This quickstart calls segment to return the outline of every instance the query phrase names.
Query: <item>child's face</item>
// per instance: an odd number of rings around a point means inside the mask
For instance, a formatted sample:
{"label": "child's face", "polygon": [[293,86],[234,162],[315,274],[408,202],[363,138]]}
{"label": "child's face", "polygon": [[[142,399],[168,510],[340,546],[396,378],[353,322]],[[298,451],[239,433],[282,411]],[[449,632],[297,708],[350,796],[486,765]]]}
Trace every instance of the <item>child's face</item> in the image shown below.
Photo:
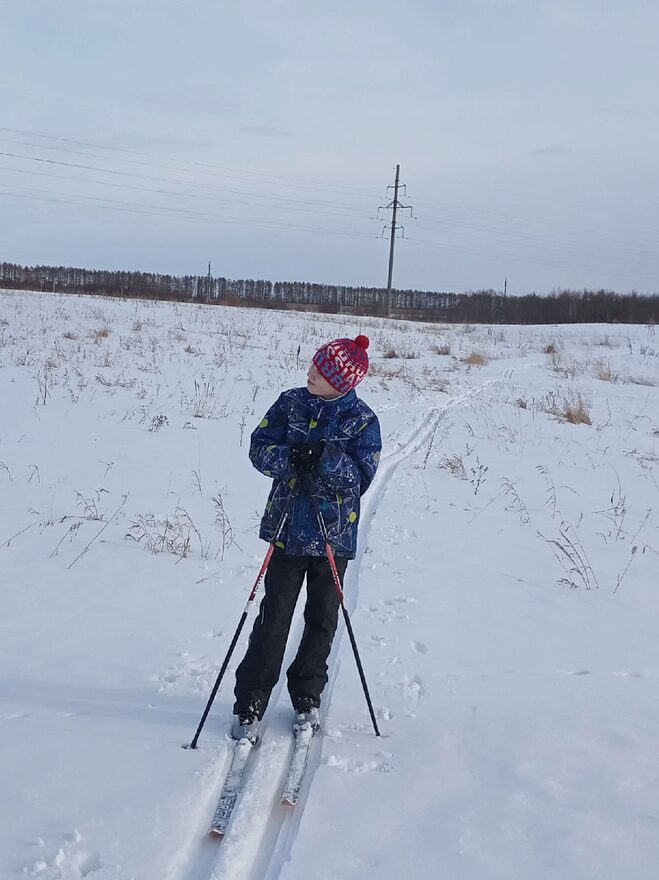
{"label": "child's face", "polygon": [[325,399],[334,399],[342,396],[320,373],[312,362],[307,374],[307,388],[310,393]]}

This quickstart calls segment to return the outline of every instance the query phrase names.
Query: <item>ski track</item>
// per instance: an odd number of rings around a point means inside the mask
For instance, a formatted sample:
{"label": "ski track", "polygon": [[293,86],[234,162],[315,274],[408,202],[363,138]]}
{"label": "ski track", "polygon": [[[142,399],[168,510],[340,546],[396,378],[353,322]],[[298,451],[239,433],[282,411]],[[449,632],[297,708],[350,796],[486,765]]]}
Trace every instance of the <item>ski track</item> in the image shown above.
{"label": "ski track", "polygon": [[[252,754],[227,833],[221,842],[211,839],[208,832],[226,770],[230,761],[229,747],[204,774],[210,780],[218,780],[211,797],[204,798],[203,805],[194,815],[191,843],[169,875],[172,880],[278,880],[284,865],[290,860],[311,785],[322,756],[322,733],[315,735],[299,800],[295,808],[283,807],[279,800],[292,748],[291,713],[288,698],[280,700],[285,681],[282,675],[275,689],[261,727],[261,742]],[[430,408],[402,440],[397,441],[397,448],[383,457],[372,485],[362,507],[362,520],[356,559],[348,567],[345,585],[346,607],[350,614],[357,605],[360,568],[375,514],[399,464],[422,449],[431,440],[438,426],[449,411],[469,402],[483,393],[490,384],[510,381],[515,370],[508,368],[501,375],[490,378],[449,399],[444,406]],[[344,629],[340,620],[329,661],[329,679],[323,695],[323,718],[327,714],[340,665],[339,651]],[[292,661],[301,633],[303,619],[301,607],[296,612],[283,666]]]}

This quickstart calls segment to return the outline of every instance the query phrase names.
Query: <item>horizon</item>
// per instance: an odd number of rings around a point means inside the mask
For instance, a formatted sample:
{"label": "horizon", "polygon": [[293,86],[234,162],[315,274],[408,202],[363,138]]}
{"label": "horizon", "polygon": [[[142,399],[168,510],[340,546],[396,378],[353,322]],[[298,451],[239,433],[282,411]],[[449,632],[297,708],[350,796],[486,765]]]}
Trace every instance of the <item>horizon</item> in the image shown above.
{"label": "horizon", "polygon": [[[622,297],[629,296],[637,296],[645,298],[659,297],[659,290],[644,292],[635,289],[625,290],[601,287],[559,288],[543,291],[532,290],[512,292],[503,289],[487,288],[455,290],[428,289],[408,287],[398,287],[394,285],[391,291],[395,293],[412,293],[434,295],[468,296],[491,293],[503,297],[521,298],[526,297],[556,297],[566,294],[604,294]],[[87,272],[136,274],[177,278],[189,277],[203,279],[208,277],[208,272],[165,272],[154,269],[140,269],[120,267],[114,268],[107,266],[98,267],[77,265],[66,265],[62,263],[47,263],[22,264],[3,259],[0,263],[28,270],[70,270]],[[212,281],[224,280],[231,283],[246,281],[269,284],[294,284],[317,285],[333,288],[361,289],[386,292],[386,284],[382,286],[317,280],[309,278],[269,278],[252,276],[232,277],[211,272]],[[5,289],[30,290],[24,287],[10,288]],[[0,289],[5,279],[0,278]]]}

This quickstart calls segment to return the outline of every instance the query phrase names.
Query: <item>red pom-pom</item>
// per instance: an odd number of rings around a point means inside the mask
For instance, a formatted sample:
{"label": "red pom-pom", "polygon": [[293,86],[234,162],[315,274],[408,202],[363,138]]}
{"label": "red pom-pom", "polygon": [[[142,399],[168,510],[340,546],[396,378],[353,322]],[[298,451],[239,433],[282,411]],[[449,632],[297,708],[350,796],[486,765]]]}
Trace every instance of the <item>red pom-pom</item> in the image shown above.
{"label": "red pom-pom", "polygon": [[369,347],[370,342],[368,337],[364,335],[359,335],[354,339],[354,343],[365,350]]}

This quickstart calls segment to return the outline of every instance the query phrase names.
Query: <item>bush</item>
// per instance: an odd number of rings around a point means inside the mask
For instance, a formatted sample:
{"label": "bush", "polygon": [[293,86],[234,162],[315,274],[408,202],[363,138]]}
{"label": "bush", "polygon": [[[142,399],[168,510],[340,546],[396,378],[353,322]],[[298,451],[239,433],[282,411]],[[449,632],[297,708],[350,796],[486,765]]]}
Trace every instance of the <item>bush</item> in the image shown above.
{"label": "bush", "polygon": [[608,361],[601,359],[595,361],[596,377],[602,381],[613,382],[617,380],[617,376],[613,371]]}
{"label": "bush", "polygon": [[480,353],[474,352],[460,360],[465,363],[469,365],[480,365],[478,366],[486,365],[489,361],[488,357]]}
{"label": "bush", "polygon": [[449,344],[445,344],[439,345],[435,344],[431,346],[432,352],[438,355],[450,355],[451,352]]}

